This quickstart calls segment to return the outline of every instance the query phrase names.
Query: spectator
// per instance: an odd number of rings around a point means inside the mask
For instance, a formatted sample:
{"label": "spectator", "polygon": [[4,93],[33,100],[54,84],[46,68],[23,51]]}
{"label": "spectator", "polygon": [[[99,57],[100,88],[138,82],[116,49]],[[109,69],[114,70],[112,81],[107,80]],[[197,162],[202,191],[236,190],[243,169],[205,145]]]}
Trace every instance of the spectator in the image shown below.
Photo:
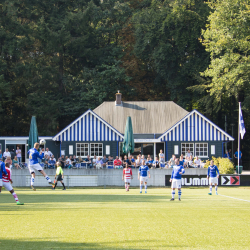
{"label": "spectator", "polygon": [[146,164],[146,160],[145,155],[142,155],[141,160],[142,162],[143,160]]}
{"label": "spectator", "polygon": [[96,162],[96,169],[104,168],[103,167],[104,163],[103,162],[99,156]]}
{"label": "spectator", "polygon": [[20,150],[18,146],[17,145],[16,154],[19,165],[21,162],[21,148]]}
{"label": "spectator", "polygon": [[13,166],[15,166],[18,170],[18,168],[22,169],[21,168],[19,164],[19,160],[18,162],[17,156],[15,156],[12,162]]}
{"label": "spectator", "polygon": [[112,156],[108,156],[108,160],[106,164],[106,168],[114,168],[114,162],[112,158]]}
{"label": "spectator", "polygon": [[134,156],[131,156],[131,161],[134,166],[135,162]]}
{"label": "spectator", "polygon": [[174,164],[175,166],[175,162],[176,156],[174,155],[172,155],[172,157],[169,162],[169,168],[173,168]]}
{"label": "spectator", "polygon": [[199,156],[196,156],[194,162],[194,167],[199,168],[201,167],[201,160],[197,157]]}
{"label": "spectator", "polygon": [[49,156],[49,158],[53,156],[51,155],[53,155],[51,151],[49,151],[49,148],[46,148],[45,152],[44,150],[44,156],[47,155]]}
{"label": "spectator", "polygon": [[150,160],[151,156],[148,154],[146,161],[146,162]]}
{"label": "spectator", "polygon": [[11,155],[7,147],[6,150],[3,154],[3,160],[4,162],[6,158],[7,160],[7,157],[11,157]]}
{"label": "spectator", "polygon": [[165,156],[162,149],[161,148],[159,155],[159,159],[160,165],[163,164],[164,164],[165,167]]}
{"label": "spectator", "polygon": [[92,168],[93,166],[92,167],[92,162],[90,157],[88,154],[87,157],[85,160],[86,164],[87,162],[88,167]]}
{"label": "spectator", "polygon": [[106,155],[104,155],[102,160],[103,164],[103,168],[104,166],[105,168],[108,161],[108,158],[107,160]]}
{"label": "spectator", "polygon": [[61,155],[60,159],[59,157],[59,162],[61,163],[61,167],[64,168],[65,168],[65,160],[64,155]]}
{"label": "spectator", "polygon": [[15,153],[13,148],[11,152],[10,150],[11,158],[13,160],[16,154]]}
{"label": "spectator", "polygon": [[154,167],[153,166],[153,161],[151,157],[147,158],[147,160],[146,165],[150,168]]}
{"label": "spectator", "polygon": [[84,161],[82,159],[79,155],[78,160],[79,164],[80,163]]}
{"label": "spectator", "polygon": [[47,168],[48,166],[49,156],[47,155],[46,154],[42,160],[43,164],[44,162],[44,167]]}
{"label": "spectator", "polygon": [[232,150],[230,148],[228,151],[230,159],[232,159]]}
{"label": "spectator", "polygon": [[74,166],[75,168],[77,161],[78,163],[78,160],[74,154],[72,161],[73,168]]}
{"label": "spectator", "polygon": [[66,155],[65,162],[65,167],[69,169],[72,167],[70,158],[67,156]]}
{"label": "spectator", "polygon": [[155,161],[154,159],[152,166],[153,164],[153,168],[159,168],[159,162],[158,157],[155,157]]}
{"label": "spectator", "polygon": [[11,170],[12,166],[12,161],[10,156],[6,156],[8,157],[6,158],[4,163],[9,163],[9,167]]}
{"label": "spectator", "polygon": [[227,158],[231,160],[228,150],[227,149],[224,155],[224,158]]}
{"label": "spectator", "polygon": [[193,168],[192,153],[191,154],[187,154],[185,158],[185,163],[186,163],[188,168]]}
{"label": "spectator", "polygon": [[127,155],[124,156],[123,164],[123,168],[125,168],[125,165],[127,161]]}
{"label": "spectator", "polygon": [[180,156],[179,164],[183,166],[184,168],[187,167],[186,163],[184,159],[183,155]]}
{"label": "spectator", "polygon": [[56,160],[54,157],[54,155],[52,155],[52,156],[48,161],[48,168],[53,169],[55,168]]}
{"label": "spectator", "polygon": [[[243,152],[239,151],[239,165],[242,166],[242,153]],[[237,150],[234,154],[234,156],[237,160],[236,164],[238,165],[238,147]]]}
{"label": "spectator", "polygon": [[0,149],[0,161],[2,159],[3,155],[2,156],[2,151]]}
{"label": "spectator", "polygon": [[96,167],[96,165],[97,159],[95,154],[94,157],[92,160],[92,164],[95,169]]}
{"label": "spectator", "polygon": [[122,168],[122,162],[117,155],[116,158],[114,161],[114,168],[118,169],[121,168]]}
{"label": "spectator", "polygon": [[189,161],[193,161],[192,160],[193,157],[191,151],[190,153],[190,149],[188,149],[186,153],[185,158],[187,159],[188,156]]}
{"label": "spectator", "polygon": [[135,168],[138,167],[139,169],[140,165],[141,167],[142,161],[140,153],[137,157],[137,159],[135,163]]}

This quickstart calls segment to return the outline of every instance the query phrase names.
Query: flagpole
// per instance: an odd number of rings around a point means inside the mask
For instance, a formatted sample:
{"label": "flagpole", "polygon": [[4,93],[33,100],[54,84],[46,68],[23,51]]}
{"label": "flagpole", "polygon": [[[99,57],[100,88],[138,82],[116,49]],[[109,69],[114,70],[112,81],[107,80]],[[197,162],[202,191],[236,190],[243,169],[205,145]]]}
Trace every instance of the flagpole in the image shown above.
{"label": "flagpole", "polygon": [[240,114],[241,106],[240,108],[241,102],[239,102],[239,109],[238,124],[238,175],[239,173],[239,167],[240,169],[239,163],[239,159],[240,145]]}

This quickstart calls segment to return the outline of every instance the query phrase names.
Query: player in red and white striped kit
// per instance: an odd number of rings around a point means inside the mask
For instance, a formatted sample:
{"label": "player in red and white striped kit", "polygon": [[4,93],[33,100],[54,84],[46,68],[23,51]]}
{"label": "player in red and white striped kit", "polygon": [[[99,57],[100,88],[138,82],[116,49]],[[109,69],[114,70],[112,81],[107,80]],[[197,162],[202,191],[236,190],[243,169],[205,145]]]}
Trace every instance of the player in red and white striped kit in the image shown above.
{"label": "player in red and white striped kit", "polygon": [[128,163],[126,161],[125,165],[125,169],[124,167],[123,172],[122,181],[123,179],[125,183],[125,187],[126,191],[129,191],[129,187],[131,182],[131,179],[133,179],[132,172],[131,168],[128,167]]}
{"label": "player in red and white striped kit", "polygon": [[12,194],[18,206],[19,205],[24,205],[24,203],[20,203],[16,194],[14,191],[14,190],[11,184],[13,183],[11,179],[11,170],[9,168],[9,163],[5,163],[6,170],[8,174],[9,175],[5,175],[4,172],[2,176],[3,187]]}

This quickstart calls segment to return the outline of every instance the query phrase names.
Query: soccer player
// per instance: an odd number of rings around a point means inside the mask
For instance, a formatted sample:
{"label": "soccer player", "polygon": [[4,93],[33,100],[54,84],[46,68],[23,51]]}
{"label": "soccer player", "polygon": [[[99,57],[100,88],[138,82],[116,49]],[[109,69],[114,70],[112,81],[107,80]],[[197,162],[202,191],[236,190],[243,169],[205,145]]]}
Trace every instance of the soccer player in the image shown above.
{"label": "soccer player", "polygon": [[148,166],[146,165],[144,160],[143,159],[142,164],[139,168],[138,175],[138,181],[140,178],[140,193],[142,193],[142,187],[144,181],[145,190],[145,193],[147,193],[147,186],[148,176],[150,179],[150,174]]}
{"label": "soccer player", "polygon": [[2,177],[3,172],[5,175],[9,175],[8,174],[5,167],[5,163],[1,161],[0,162],[0,192],[1,194],[2,184],[3,186]]}
{"label": "soccer player", "polygon": [[126,191],[129,191],[130,183],[131,183],[131,179],[133,179],[132,172],[131,168],[128,167],[128,162],[125,163],[125,169],[124,167],[123,172],[122,181],[123,179],[125,183],[125,187]]}
{"label": "soccer player", "polygon": [[5,166],[7,168],[5,168],[8,175],[4,174],[3,174],[2,178],[3,183],[3,187],[12,194],[15,200],[17,205],[24,205],[24,203],[20,203],[18,197],[14,191],[14,190],[11,184],[13,183],[12,179],[11,178],[11,170],[9,168],[9,163],[6,163]]}
{"label": "soccer player", "polygon": [[44,155],[44,149],[43,147],[42,152],[40,155],[38,151],[39,147],[39,143],[35,143],[33,148],[28,151],[29,157],[29,166],[28,166],[31,176],[31,187],[35,192],[36,190],[34,187],[35,174],[35,170],[39,171],[45,177],[49,184],[54,185],[54,184],[44,171],[40,164],[38,162],[38,158],[42,159]]}
{"label": "soccer player", "polygon": [[183,166],[179,164],[179,160],[177,157],[175,160],[175,166],[174,164],[173,169],[170,181],[171,182],[172,194],[172,199],[171,197],[170,201],[174,201],[175,193],[175,188],[178,188],[178,197],[180,202],[181,200],[181,178],[183,173],[184,175],[185,171]]}
{"label": "soccer player", "polygon": [[218,185],[219,171],[217,167],[217,166],[214,165],[214,161],[212,159],[210,162],[210,166],[208,167],[208,171],[207,178],[209,178],[209,183],[210,187],[208,195],[212,195],[212,186],[214,183],[216,194],[217,196],[218,194]]}
{"label": "soccer player", "polygon": [[[59,181],[61,182],[63,186],[63,190],[66,190],[63,180],[64,176],[63,175],[63,171],[62,169],[61,164],[62,163],[58,162],[56,163],[57,171],[56,169],[55,181],[56,179],[54,187],[51,189],[55,189],[57,185],[58,180]],[[56,178],[57,176],[57,180]]]}

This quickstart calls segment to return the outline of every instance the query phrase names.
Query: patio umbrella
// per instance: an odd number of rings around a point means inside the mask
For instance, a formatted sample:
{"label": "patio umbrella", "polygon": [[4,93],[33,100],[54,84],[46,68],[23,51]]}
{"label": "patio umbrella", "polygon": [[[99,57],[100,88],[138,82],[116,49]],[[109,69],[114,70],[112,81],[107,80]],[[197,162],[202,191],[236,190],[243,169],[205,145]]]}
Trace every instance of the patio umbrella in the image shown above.
{"label": "patio umbrella", "polygon": [[127,117],[127,118],[125,130],[124,136],[123,149],[123,153],[128,154],[133,153],[134,151],[134,139],[133,132],[132,121],[130,116]]}
{"label": "patio umbrella", "polygon": [[31,121],[29,135],[28,145],[28,149],[32,148],[34,147],[34,143],[39,142],[38,133],[38,131],[36,121],[36,117],[34,116],[32,116]]}

